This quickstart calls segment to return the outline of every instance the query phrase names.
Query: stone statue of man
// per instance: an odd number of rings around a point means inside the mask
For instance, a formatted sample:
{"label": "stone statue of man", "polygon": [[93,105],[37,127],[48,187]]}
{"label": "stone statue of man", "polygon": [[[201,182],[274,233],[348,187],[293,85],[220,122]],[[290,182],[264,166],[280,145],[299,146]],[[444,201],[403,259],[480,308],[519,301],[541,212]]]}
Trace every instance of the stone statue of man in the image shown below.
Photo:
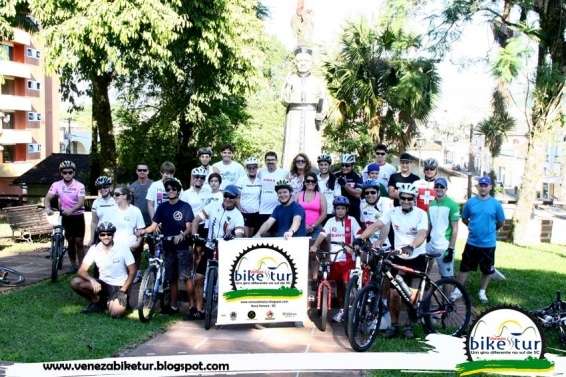
{"label": "stone statue of man", "polygon": [[288,76],[284,85],[281,98],[283,104],[286,108],[285,136],[284,143],[283,160],[285,168],[290,168],[292,159],[300,152],[306,153],[311,162],[315,162],[321,152],[322,142],[322,121],[324,117],[326,102],[323,81],[311,74],[313,62],[311,49],[299,47],[295,51],[295,61],[296,71]]}

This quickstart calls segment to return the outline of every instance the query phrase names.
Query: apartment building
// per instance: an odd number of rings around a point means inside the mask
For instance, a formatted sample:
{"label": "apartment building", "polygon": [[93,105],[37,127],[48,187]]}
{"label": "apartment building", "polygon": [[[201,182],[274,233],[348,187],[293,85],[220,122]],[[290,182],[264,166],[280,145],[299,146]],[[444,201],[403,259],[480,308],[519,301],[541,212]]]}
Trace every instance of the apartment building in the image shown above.
{"label": "apartment building", "polygon": [[46,75],[42,58],[43,49],[30,34],[15,28],[13,38],[9,41],[0,41],[0,124],[0,194],[20,194],[21,188],[13,183],[14,179],[18,177],[49,155],[59,150],[59,140],[58,113],[60,100],[57,79]]}

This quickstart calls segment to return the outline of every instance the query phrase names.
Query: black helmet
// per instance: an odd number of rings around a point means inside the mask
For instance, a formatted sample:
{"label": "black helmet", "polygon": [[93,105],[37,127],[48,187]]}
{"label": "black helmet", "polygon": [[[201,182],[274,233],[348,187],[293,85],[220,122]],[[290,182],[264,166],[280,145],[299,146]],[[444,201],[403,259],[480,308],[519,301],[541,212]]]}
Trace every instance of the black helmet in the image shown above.
{"label": "black helmet", "polygon": [[436,159],[432,158],[429,158],[425,160],[424,159],[423,166],[426,170],[427,168],[432,169],[437,169],[438,167],[438,163]]}
{"label": "black helmet", "polygon": [[116,228],[112,223],[107,221],[104,221],[97,225],[97,231],[99,234],[103,232],[110,233],[114,234],[116,232]]}
{"label": "black helmet", "polygon": [[204,154],[208,154],[211,158],[212,156],[212,149],[209,147],[202,147],[198,149],[197,153],[197,157],[199,157]]}

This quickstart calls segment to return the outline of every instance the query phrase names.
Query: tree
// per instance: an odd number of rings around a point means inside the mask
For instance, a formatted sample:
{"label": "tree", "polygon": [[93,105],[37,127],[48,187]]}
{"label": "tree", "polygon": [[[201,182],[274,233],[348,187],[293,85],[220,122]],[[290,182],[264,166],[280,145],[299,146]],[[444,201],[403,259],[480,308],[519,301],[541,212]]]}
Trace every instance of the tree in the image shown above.
{"label": "tree", "polygon": [[[62,2],[55,0],[30,0],[32,12],[42,26],[42,32],[48,48],[46,59],[48,68],[59,75],[63,96],[72,102],[76,95],[89,94],[92,98],[93,135],[91,153],[93,159],[91,175],[98,175],[97,167],[108,168],[112,174],[116,166],[116,151],[109,91],[113,83],[140,69],[165,70],[172,55],[167,46],[178,36],[177,31],[186,23],[185,19],[176,13],[174,7],[180,1],[172,0],[133,0],[101,1],[79,0]],[[80,88],[79,82],[89,83],[85,91]],[[100,151],[98,144],[100,139]]]}
{"label": "tree", "polygon": [[329,90],[336,100],[336,115],[330,126],[326,128],[326,135],[335,149],[342,151],[350,151],[357,150],[362,159],[367,159],[371,152],[371,144],[380,141],[387,142],[401,151],[408,147],[417,133],[417,122],[426,120],[432,109],[439,87],[440,80],[433,60],[414,55],[421,45],[419,38],[400,29],[380,28],[369,27],[366,22],[348,24],[344,30],[341,39],[341,49],[338,55],[327,60],[324,67]]}
{"label": "tree", "polygon": [[[530,78],[525,86],[530,87],[532,78],[534,88],[525,102],[529,104],[527,120],[528,130],[528,144],[525,168],[519,194],[518,202],[514,214],[514,243],[527,246],[531,241],[528,236],[529,221],[532,217],[537,188],[542,178],[546,143],[556,127],[564,121],[564,115],[561,106],[564,100],[564,87],[566,79],[566,3],[561,0],[506,0],[498,2],[474,0],[451,0],[441,15],[441,23],[435,26],[431,34],[439,42],[436,46],[442,51],[451,40],[458,37],[458,33],[453,31],[462,23],[471,19],[474,14],[480,13],[489,16],[491,24],[498,25],[507,31],[501,34],[526,37],[535,46],[536,62]],[[509,44],[503,48],[496,73],[503,78],[514,79],[522,69],[521,49],[512,49]],[[500,37],[496,34],[496,42]]]}
{"label": "tree", "polygon": [[36,32],[38,29],[38,24],[30,15],[30,10],[28,1],[22,0],[0,0],[0,40],[8,40],[12,38],[13,34],[13,27],[20,28],[29,32]]}
{"label": "tree", "polygon": [[507,133],[512,130],[515,125],[515,120],[510,115],[507,110],[507,106],[503,95],[498,88],[493,92],[492,103],[492,113],[488,118],[481,122],[477,128],[477,132],[485,136],[485,142],[490,152],[492,160],[491,167],[493,170],[493,159],[498,156]]}

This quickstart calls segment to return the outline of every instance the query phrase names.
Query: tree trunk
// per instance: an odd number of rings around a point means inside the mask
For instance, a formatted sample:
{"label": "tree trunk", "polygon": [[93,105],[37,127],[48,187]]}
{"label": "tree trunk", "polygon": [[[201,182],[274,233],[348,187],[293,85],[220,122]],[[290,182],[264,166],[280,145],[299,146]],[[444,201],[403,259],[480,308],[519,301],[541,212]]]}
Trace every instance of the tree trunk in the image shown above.
{"label": "tree trunk", "polygon": [[[526,161],[518,198],[517,205],[513,218],[514,222],[514,231],[513,235],[514,243],[521,246],[533,245],[540,242],[539,236],[532,237],[534,231],[537,235],[540,233],[538,229],[530,229],[529,225],[534,213],[534,203],[536,199],[536,191],[540,188],[543,174],[543,168],[546,152],[547,131],[538,131],[532,133],[527,152]],[[537,126],[535,123],[534,127],[536,130]]]}
{"label": "tree trunk", "polygon": [[[100,174],[100,159],[98,147],[98,130],[97,125],[93,121],[91,131],[91,146],[90,155],[91,159],[90,172],[90,176],[88,180],[84,182],[88,188],[89,192],[96,194],[96,188],[94,184],[95,180]],[[94,119],[94,114],[92,114],[92,118]]]}
{"label": "tree trunk", "polygon": [[111,74],[95,75],[91,80],[92,86],[92,108],[93,118],[100,140],[100,159],[101,169],[108,170],[107,174],[114,175],[116,164],[116,147],[113,128],[111,109],[108,93],[112,79]]}
{"label": "tree trunk", "polygon": [[190,170],[191,166],[196,166],[196,151],[194,146],[189,147],[189,141],[193,138],[194,126],[186,118],[184,110],[179,116],[179,143],[174,163],[175,163],[177,173],[177,177],[181,179],[185,186],[190,185]]}

